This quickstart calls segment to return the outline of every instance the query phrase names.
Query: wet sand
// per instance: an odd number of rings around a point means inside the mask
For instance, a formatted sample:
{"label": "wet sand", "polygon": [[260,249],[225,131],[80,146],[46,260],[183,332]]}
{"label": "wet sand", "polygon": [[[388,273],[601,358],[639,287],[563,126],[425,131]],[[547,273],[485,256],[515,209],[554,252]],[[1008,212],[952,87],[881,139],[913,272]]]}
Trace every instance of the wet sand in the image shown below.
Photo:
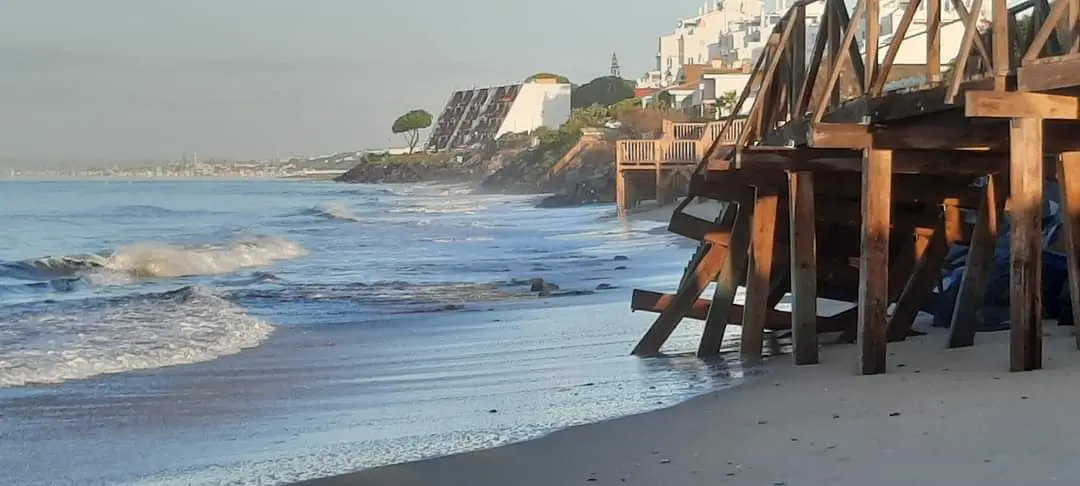
{"label": "wet sand", "polygon": [[787,356],[769,361],[766,376],[741,386],[703,396],[667,409],[563,430],[535,440],[487,450],[367,470],[341,476],[300,483],[308,486],[405,485],[475,486],[608,484],[701,486],[722,484],[751,485],[1007,485],[1080,484],[1080,468],[1073,466],[1080,451],[1080,423],[1073,412],[1080,397],[1080,353],[1075,348],[1070,329],[1047,323],[1044,370],[1026,373],[1008,373],[1008,332],[978,335],[976,347],[945,351],[945,334],[939,331],[890,346],[888,375],[860,376],[856,373],[857,349],[851,345],[825,346],[820,366],[794,367]]}

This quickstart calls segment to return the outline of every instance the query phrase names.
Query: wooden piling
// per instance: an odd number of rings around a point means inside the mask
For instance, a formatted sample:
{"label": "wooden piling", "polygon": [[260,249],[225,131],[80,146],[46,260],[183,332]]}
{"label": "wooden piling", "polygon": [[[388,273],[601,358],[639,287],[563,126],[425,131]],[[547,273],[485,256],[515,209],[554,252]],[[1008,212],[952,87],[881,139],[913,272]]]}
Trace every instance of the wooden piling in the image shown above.
{"label": "wooden piling", "polygon": [[792,300],[792,333],[794,361],[796,365],[817,364],[819,360],[817,330],[817,276],[816,221],[814,203],[814,183],[813,174],[809,172],[790,172],[789,180],[790,264]]}
{"label": "wooden piling", "polygon": [[1010,312],[1011,322],[1010,371],[1027,371],[1042,368],[1042,313],[1041,280],[1043,164],[1043,120],[1036,118],[1016,118],[1011,121],[1010,184],[1010,219],[1011,223],[1010,254]]}
{"label": "wooden piling", "polygon": [[1063,224],[1066,252],[1068,263],[1070,305],[1071,305],[1076,346],[1080,350],[1080,152],[1063,152],[1058,159],[1058,165],[1057,178],[1061,192],[1061,203],[1059,211]]}
{"label": "wooden piling", "polygon": [[769,310],[767,306],[774,254],[778,200],[778,195],[773,191],[764,191],[759,188],[754,206],[750,244],[751,249],[747,265],[746,291],[742,324],[741,345],[741,360],[744,365],[751,366],[760,363],[762,356],[766,315]]}
{"label": "wooden piling", "polygon": [[889,304],[888,294],[889,240],[891,212],[892,151],[869,148],[864,151],[862,178],[862,192],[861,203],[863,212],[861,245],[859,265],[858,334],[860,371],[863,375],[884,373],[886,369],[887,311]]}

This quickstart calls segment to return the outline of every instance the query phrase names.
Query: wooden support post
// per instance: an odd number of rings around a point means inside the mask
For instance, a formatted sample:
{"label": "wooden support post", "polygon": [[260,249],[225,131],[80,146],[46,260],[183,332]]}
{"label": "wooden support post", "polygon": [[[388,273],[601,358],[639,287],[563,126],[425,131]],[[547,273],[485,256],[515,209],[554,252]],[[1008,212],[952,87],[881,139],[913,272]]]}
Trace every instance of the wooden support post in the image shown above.
{"label": "wooden support post", "polygon": [[1077,348],[1080,349],[1080,152],[1068,152],[1060,154],[1057,177],[1061,192],[1061,203],[1060,212],[1064,226],[1065,245],[1068,263],[1070,300],[1072,310],[1075,340]]}
{"label": "wooden support post", "polygon": [[865,71],[864,78],[866,84],[863,86],[870,86],[875,84],[878,71],[878,53],[880,30],[880,0],[867,0],[867,4],[865,18],[865,54],[864,67]]}
{"label": "wooden support post", "polygon": [[742,324],[741,345],[741,360],[744,366],[752,366],[760,363],[762,358],[764,332],[766,316],[769,310],[767,305],[774,254],[776,224],[778,209],[778,195],[774,192],[764,192],[759,189],[756,199],[752,219],[752,227],[750,244],[751,248],[747,268],[746,289]]}
{"label": "wooden support post", "polygon": [[791,319],[794,361],[796,365],[817,364],[819,360],[817,331],[817,287],[816,224],[814,205],[813,172],[790,172],[789,177],[790,265],[792,301]]}
{"label": "wooden support post", "polygon": [[949,331],[948,347],[953,348],[970,346],[974,344],[977,322],[977,312],[983,305],[986,290],[992,270],[995,247],[999,232],[999,221],[1004,195],[1002,186],[994,175],[988,178],[984,196],[979,206],[963,276],[960,281]]}
{"label": "wooden support post", "polygon": [[858,319],[858,339],[860,351],[860,372],[865,375],[884,373],[886,369],[887,317],[889,285],[889,239],[891,210],[892,151],[869,148],[863,151],[862,192],[861,203],[863,212],[859,280]]}
{"label": "wooden support post", "polygon": [[625,171],[617,168],[616,175],[616,203],[619,216],[620,215],[625,215],[629,209],[629,187],[627,179],[627,175]]}
{"label": "wooden support post", "polygon": [[890,342],[905,340],[914,322],[922,303],[933,294],[933,289],[940,277],[941,268],[947,253],[948,246],[946,232],[943,223],[929,230],[929,235],[921,231],[920,241],[925,243],[925,247],[919,252],[917,248],[918,260],[916,266],[899,297],[889,319],[888,330],[888,338]]}
{"label": "wooden support post", "polygon": [[1041,368],[1042,341],[1041,330],[1042,310],[1041,289],[1042,237],[1041,233],[1043,178],[1043,120],[1034,118],[1012,119],[1010,138],[1010,219],[1011,223],[1010,254],[1011,271],[1010,280],[1011,354],[1010,371],[1027,371]]}
{"label": "wooden support post", "polygon": [[950,246],[959,243],[963,237],[963,226],[962,213],[959,206],[959,200],[955,198],[948,198],[943,201],[943,211],[945,239]]}
{"label": "wooden support post", "polygon": [[661,206],[667,204],[668,190],[664,175],[664,170],[661,164],[658,162],[655,168],[655,200],[657,204]]}
{"label": "wooden support post", "polygon": [[940,52],[940,37],[941,5],[939,0],[926,0],[927,19],[926,24],[926,48],[927,70],[927,78],[930,83],[939,83],[941,79]]}
{"label": "wooden support post", "polygon": [[790,75],[789,84],[791,92],[789,96],[789,109],[792,120],[801,119],[805,114],[805,108],[801,105],[802,101],[800,98],[802,89],[806,81],[806,37],[805,6],[801,5],[795,8],[793,23],[795,23],[791,39],[791,48],[789,69]]}
{"label": "wooden support post", "polygon": [[992,0],[992,27],[993,31],[992,42],[992,54],[993,60],[992,64],[994,76],[994,90],[1000,92],[1006,91],[1006,78],[1009,72],[1009,40],[1008,9],[1007,0]]}
{"label": "wooden support post", "polygon": [[745,272],[749,245],[753,208],[752,201],[741,201],[737,203],[729,202],[729,208],[735,209],[736,213],[726,258],[717,278],[713,297],[707,316],[702,338],[697,351],[698,357],[711,357],[719,355],[727,325],[731,319],[731,311],[741,275]]}
{"label": "wooden support post", "polygon": [[[843,49],[841,43],[844,28],[841,24],[837,8],[834,8],[836,3],[840,3],[841,7],[844,8],[841,0],[828,0],[826,6],[826,14],[828,18],[828,55],[829,61],[827,65],[830,68],[825,71],[827,79],[833,68],[833,67],[843,62],[840,58],[840,53]],[[828,101],[813,106],[835,106],[839,104],[840,100],[840,85],[835,83],[829,85],[827,80],[826,83],[827,89],[823,90],[824,96]]]}

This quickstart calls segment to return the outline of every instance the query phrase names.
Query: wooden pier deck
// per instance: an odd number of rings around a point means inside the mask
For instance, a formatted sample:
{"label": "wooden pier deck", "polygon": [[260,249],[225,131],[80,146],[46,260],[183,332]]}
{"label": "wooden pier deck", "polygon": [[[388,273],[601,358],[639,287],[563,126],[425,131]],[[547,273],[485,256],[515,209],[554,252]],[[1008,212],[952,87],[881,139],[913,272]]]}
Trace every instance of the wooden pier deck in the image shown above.
{"label": "wooden pier deck", "polygon": [[[777,26],[733,112],[739,113],[749,96],[754,95],[747,120],[728,119],[716,133],[727,133],[736,123],[745,124],[734,139],[717,136],[707,148],[675,148],[679,142],[619,146],[619,163],[629,171],[639,153],[651,156],[666,147],[699,157],[689,174],[689,196],[675,209],[668,229],[700,242],[674,295],[636,291],[631,308],[660,314],[632,352],[653,356],[685,316],[707,321],[697,354],[716,356],[727,323],[742,323],[741,358],[749,366],[761,361],[765,329],[791,329],[794,363],[818,363],[819,332],[842,331],[841,341],[857,343],[860,374],[874,374],[886,371],[887,343],[909,337],[916,314],[935,289],[949,245],[971,245],[945,348],[975,345],[976,312],[984,300],[1001,218],[1010,218],[1010,370],[1033,370],[1042,367],[1042,200],[1044,179],[1056,179],[1061,186],[1071,307],[1080,311],[1080,100],[1080,0],[1031,0],[1008,8],[1005,0],[992,0],[992,24],[978,25],[984,1],[953,2],[965,29],[954,63],[941,65],[941,0],[911,0],[889,43],[879,46],[879,0],[861,0],[849,11],[842,0],[802,0],[793,6]],[[927,9],[924,84],[894,92],[886,89],[897,51],[923,1]],[[825,14],[814,48],[806,49],[806,5],[825,1]],[[694,197],[726,202],[714,220],[703,220],[682,212]],[[858,303],[852,311],[828,318],[818,317],[818,296]],[[790,315],[772,309],[788,290],[794,296]],[[733,305],[735,290],[740,283],[747,288],[743,307]],[[699,298],[711,282],[717,282],[711,301]],[[859,47],[855,33],[865,31],[866,44]],[[841,90],[842,74],[854,80]],[[974,212],[973,225],[961,215]],[[661,163],[644,168],[660,172]],[[1079,311],[1073,321],[1080,332]]]}

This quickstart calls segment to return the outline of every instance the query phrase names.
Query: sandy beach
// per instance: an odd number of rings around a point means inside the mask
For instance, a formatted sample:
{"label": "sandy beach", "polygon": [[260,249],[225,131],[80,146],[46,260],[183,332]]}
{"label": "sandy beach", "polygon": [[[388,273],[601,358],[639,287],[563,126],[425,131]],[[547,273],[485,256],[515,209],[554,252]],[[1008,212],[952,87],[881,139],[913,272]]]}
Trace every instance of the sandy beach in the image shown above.
{"label": "sandy beach", "polygon": [[703,396],[667,409],[564,430],[539,439],[493,449],[362,471],[353,474],[301,483],[308,486],[505,485],[573,485],[577,484],[690,485],[1007,485],[1080,484],[1080,468],[1071,466],[1080,450],[1080,421],[1070,418],[1080,395],[1080,354],[1074,347],[1070,329],[1046,324],[1045,369],[1027,373],[1008,373],[1008,333],[980,334],[975,348],[944,350],[945,334],[938,332],[890,345],[889,374],[874,376],[856,375],[856,348],[850,344],[825,346],[820,366],[793,367],[788,356],[770,360],[763,377],[737,387]]}

